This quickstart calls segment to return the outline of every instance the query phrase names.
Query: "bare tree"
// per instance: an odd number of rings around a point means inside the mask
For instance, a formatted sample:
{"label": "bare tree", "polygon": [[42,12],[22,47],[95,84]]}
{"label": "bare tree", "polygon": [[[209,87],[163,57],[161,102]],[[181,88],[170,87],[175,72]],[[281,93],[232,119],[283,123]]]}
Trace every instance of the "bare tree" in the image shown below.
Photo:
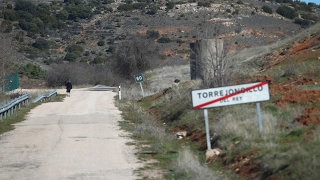
{"label": "bare tree", "polygon": [[202,38],[201,40],[197,40],[194,44],[190,44],[191,48],[191,79],[202,79],[204,87],[216,87],[229,85],[231,80],[232,74],[232,63],[230,59],[228,59],[227,54],[226,48],[224,48],[224,43],[223,39],[218,39],[219,32],[220,30],[219,26],[216,26],[213,32],[215,38],[211,39]]}
{"label": "bare tree", "polygon": [[112,74],[111,67],[109,64],[102,64],[92,65],[85,63],[67,63],[65,64],[52,64],[47,71],[46,77],[47,85],[51,87],[55,87],[64,86],[65,82],[70,80],[74,85],[93,85],[100,84],[109,85],[113,85],[119,82],[116,75]]}
{"label": "bare tree", "polygon": [[127,38],[119,47],[116,53],[116,57],[114,67],[115,65],[115,70],[125,78],[130,79],[128,78],[132,78],[134,74],[143,72],[144,71],[154,66],[155,58],[158,58],[158,54],[157,50],[155,46],[153,46],[154,42],[152,40],[148,39],[144,36],[137,34],[138,35],[133,35]]}

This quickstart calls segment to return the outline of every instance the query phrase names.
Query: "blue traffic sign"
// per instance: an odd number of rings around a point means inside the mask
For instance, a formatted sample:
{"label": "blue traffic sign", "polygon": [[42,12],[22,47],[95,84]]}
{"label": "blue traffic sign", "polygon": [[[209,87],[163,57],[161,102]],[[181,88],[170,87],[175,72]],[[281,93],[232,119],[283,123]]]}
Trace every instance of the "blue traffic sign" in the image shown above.
{"label": "blue traffic sign", "polygon": [[134,77],[136,82],[139,83],[143,82],[144,78],[142,74],[140,73],[141,74],[136,74]]}

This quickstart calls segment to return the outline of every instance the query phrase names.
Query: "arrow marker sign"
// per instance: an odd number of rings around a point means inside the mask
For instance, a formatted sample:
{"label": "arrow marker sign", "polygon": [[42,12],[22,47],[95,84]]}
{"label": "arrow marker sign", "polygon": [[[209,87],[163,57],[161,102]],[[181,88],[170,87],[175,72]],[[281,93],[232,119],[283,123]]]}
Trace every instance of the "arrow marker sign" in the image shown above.
{"label": "arrow marker sign", "polygon": [[256,82],[258,83],[242,84],[243,85],[228,86],[216,88],[196,90],[192,90],[192,103],[194,109],[204,109],[213,107],[226,106],[231,105],[248,103],[255,102],[266,101],[270,99],[270,96],[268,82]]}

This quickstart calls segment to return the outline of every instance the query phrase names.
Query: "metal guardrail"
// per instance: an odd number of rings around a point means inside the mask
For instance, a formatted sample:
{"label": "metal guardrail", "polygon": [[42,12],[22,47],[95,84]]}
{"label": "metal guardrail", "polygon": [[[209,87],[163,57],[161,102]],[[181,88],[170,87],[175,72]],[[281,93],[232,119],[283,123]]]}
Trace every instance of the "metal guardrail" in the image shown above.
{"label": "metal guardrail", "polygon": [[55,90],[54,90],[49,93],[47,94],[49,95],[41,95],[36,98],[32,101],[33,103],[42,102],[52,98],[56,96],[57,95],[57,91]]}
{"label": "metal guardrail", "polygon": [[23,94],[25,95],[20,96],[17,98],[16,98],[8,103],[2,106],[0,106],[0,120],[2,120],[2,119],[12,115],[16,109],[21,107],[21,105],[27,104],[29,99],[29,98],[28,94]]}
{"label": "metal guardrail", "polygon": [[89,91],[114,91],[118,88],[114,87],[106,86],[102,85],[98,84],[100,85],[97,85],[93,87],[86,89]]}
{"label": "metal guardrail", "polygon": [[[2,119],[12,115],[16,109],[18,109],[22,106],[20,105],[28,104],[29,98],[28,94],[24,94],[6,104],[2,106],[0,106],[0,120],[2,120]],[[34,103],[41,101],[45,101],[52,98],[56,96],[57,92],[55,89],[46,95],[41,95],[32,101]]]}

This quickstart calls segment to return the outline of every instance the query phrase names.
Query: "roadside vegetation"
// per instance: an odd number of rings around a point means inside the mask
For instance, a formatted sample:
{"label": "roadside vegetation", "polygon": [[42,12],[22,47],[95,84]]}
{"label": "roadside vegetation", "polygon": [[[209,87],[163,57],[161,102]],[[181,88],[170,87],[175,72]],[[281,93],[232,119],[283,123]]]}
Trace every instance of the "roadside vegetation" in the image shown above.
{"label": "roadside vegetation", "polygon": [[[25,120],[25,116],[34,108],[39,105],[46,102],[32,103],[32,100],[38,97],[39,96],[51,92],[48,90],[40,90],[38,91],[28,92],[29,98],[29,103],[25,105],[21,106],[21,108],[16,110],[15,111],[12,115],[8,117],[1,120],[0,121],[0,134],[10,131],[14,129],[14,124]],[[0,92],[0,100],[1,98],[0,104],[1,106],[8,102],[12,99],[16,98],[22,95],[23,93],[24,92],[19,92],[7,94],[3,93]],[[65,96],[66,95],[60,95],[58,94],[57,96],[48,101],[47,102],[58,101],[62,101]]]}
{"label": "roadside vegetation", "polygon": [[[315,51],[304,51],[305,45],[293,52],[303,52],[303,56],[295,57],[289,50],[289,45],[300,41],[305,34],[312,36],[319,32],[319,5],[290,0],[260,1],[218,1],[225,9],[216,13],[210,9],[213,1],[175,2],[171,1],[164,4],[151,1],[116,3],[110,0],[94,1],[68,0],[57,2],[34,4],[25,0],[20,0],[13,4],[8,2],[1,13],[0,52],[0,83],[1,87],[7,74],[18,73],[20,78],[39,79],[45,81],[47,87],[60,87],[70,79],[74,85],[95,84],[121,85],[123,98],[115,103],[123,112],[123,120],[120,124],[122,128],[131,132],[141,160],[146,162],[147,166],[138,171],[142,179],[251,179],[299,179],[320,177],[318,160],[319,156],[319,104],[318,87],[316,83],[320,81],[318,59],[308,56]],[[261,135],[257,127],[256,113],[254,104],[209,109],[211,140],[212,148],[220,148],[223,153],[209,162],[205,160],[206,147],[203,111],[192,110],[190,90],[265,80],[272,82],[271,100],[262,104],[263,131]],[[237,64],[227,64],[232,70],[232,77],[225,78],[227,82],[221,84],[212,79],[201,81],[190,81],[189,62],[190,49],[189,43],[200,39],[217,37],[226,39],[226,49],[233,53],[230,59],[238,59]],[[11,124],[21,120],[31,107],[27,106],[10,119],[3,122],[3,132],[13,128]],[[133,76],[138,73],[144,73],[145,77],[143,84],[145,96],[143,98],[139,85],[132,83]],[[0,92],[0,100],[6,102],[14,98]],[[187,132],[185,137],[178,139],[176,132]],[[310,27],[314,27],[303,33],[297,34]],[[173,84],[175,79],[179,79],[180,83]],[[219,18],[226,22],[216,22]],[[158,173],[157,177],[151,176]],[[278,41],[292,37],[284,41]],[[319,47],[312,49],[317,51]],[[220,72],[226,72],[220,68]]]}
{"label": "roadside vegetation", "polygon": [[23,107],[15,111],[15,113],[13,115],[6,118],[2,120],[0,120],[0,134],[2,134],[6,132],[10,131],[14,129],[14,124],[22,121],[25,120],[25,117],[28,113],[32,109],[38,105],[40,104],[33,104],[26,106],[21,106]]}
{"label": "roadside vegetation", "polygon": [[[122,128],[132,133],[131,137],[136,140],[132,143],[138,147],[138,157],[148,165],[137,172],[142,179],[250,179],[302,179],[306,178],[315,179],[320,176],[317,170],[320,166],[317,160],[320,156],[319,150],[319,134],[320,130],[319,123],[319,88],[317,84],[320,80],[317,56],[301,59],[304,56],[292,55],[288,52],[288,58],[282,59],[259,74],[240,75],[235,79],[237,84],[269,80],[271,97],[270,101],[261,102],[261,107],[263,127],[262,134],[259,130],[255,103],[208,109],[211,141],[212,148],[221,148],[222,154],[206,161],[205,152],[207,148],[204,123],[203,110],[193,110],[190,91],[194,89],[200,89],[205,87],[202,81],[189,80],[189,74],[183,71],[183,66],[175,67],[173,72],[169,67],[146,72],[145,81],[143,85],[146,96],[142,97],[140,87],[136,84],[124,86],[122,93],[122,100],[117,101],[117,105],[122,111],[124,120],[119,123]],[[155,171],[163,176],[152,178],[151,170]],[[163,88],[157,89],[150,84],[154,81]],[[177,85],[173,85],[173,79],[184,79]],[[186,136],[180,139],[177,133],[186,131]],[[171,72],[164,76],[165,72]]]}

